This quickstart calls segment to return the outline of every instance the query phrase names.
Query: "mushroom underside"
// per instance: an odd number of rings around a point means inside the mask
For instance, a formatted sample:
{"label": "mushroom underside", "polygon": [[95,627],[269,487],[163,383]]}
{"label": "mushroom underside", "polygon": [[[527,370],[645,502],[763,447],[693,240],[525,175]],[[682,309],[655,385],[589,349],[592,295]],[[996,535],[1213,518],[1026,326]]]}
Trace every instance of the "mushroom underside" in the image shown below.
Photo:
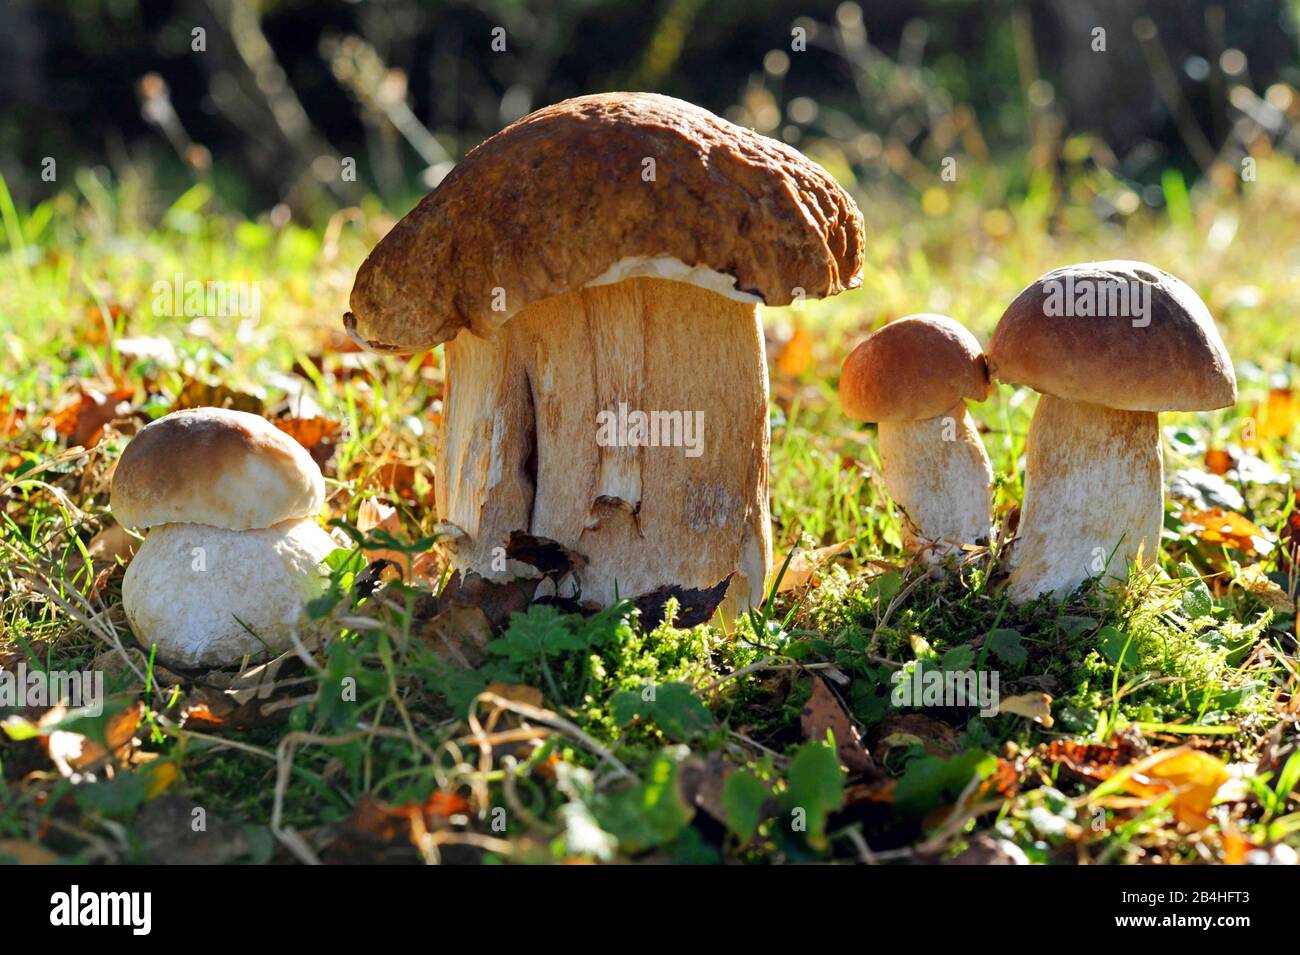
{"label": "mushroom underside", "polygon": [[449,542],[454,567],[500,581],[521,571],[505,561],[505,545],[514,530],[554,540],[587,558],[575,581],[581,599],[603,605],[665,587],[708,588],[734,573],[723,610],[733,611],[760,602],[771,559],[767,493],[768,421],[767,376],[758,308],[685,283],[651,278],[633,278],[611,284],[584,288],[529,305],[489,339],[463,334],[447,344],[447,372],[436,490],[440,515],[462,534]]}
{"label": "mushroom underside", "polygon": [[266,529],[234,530],[193,523],[170,523],[153,527],[128,566],[122,585],[123,606],[136,638],[146,650],[156,644],[158,660],[171,666],[185,668],[226,666],[249,654],[256,658],[289,649],[292,632],[304,622],[304,603],[322,592],[327,579],[320,562],[337,546],[313,518],[286,521]]}
{"label": "mushroom underside", "polygon": [[877,430],[882,475],[887,491],[904,513],[903,532],[905,548],[934,562],[963,544],[987,543],[991,534],[992,469],[982,441],[963,400],[946,415],[921,420],[880,422]]}
{"label": "mushroom underside", "polygon": [[1103,576],[1111,582],[1127,580],[1129,566],[1141,555],[1146,562],[1156,559],[1163,520],[1163,470],[1157,413],[1113,409],[1044,395],[1039,400],[1027,439],[1024,501],[1007,594],[1018,604],[1046,593],[1061,599],[1089,578]]}

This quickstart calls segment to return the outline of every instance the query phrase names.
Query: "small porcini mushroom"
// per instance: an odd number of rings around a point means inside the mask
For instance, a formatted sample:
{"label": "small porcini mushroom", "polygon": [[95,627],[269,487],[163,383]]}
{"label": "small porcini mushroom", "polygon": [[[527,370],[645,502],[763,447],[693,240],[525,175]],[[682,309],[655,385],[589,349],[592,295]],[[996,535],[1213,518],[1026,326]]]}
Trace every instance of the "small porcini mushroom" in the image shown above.
{"label": "small porcini mushroom", "polygon": [[842,368],[839,391],[842,408],[853,419],[877,423],[881,472],[887,491],[904,512],[904,547],[933,563],[962,544],[987,543],[991,535],[992,470],[981,439],[965,403],[968,399],[983,401],[991,389],[981,345],[972,334],[953,319],[940,315],[914,315],[890,322],[864,340],[850,353]]}
{"label": "small porcini mushroom", "polygon": [[1140,261],[1109,261],[1071,266],[1049,272],[1025,289],[1003,314],[987,352],[991,377],[998,381],[1028,386],[1041,393],[1027,439],[1024,500],[1007,593],[1019,603],[1045,594],[1063,598],[1091,576],[1123,580],[1140,553],[1147,562],[1156,560],[1163,521],[1163,466],[1157,412],[1211,410],[1235,404],[1237,392],[1234,369],[1208,309],[1192,289],[1172,275]]}
{"label": "small porcini mushroom", "polygon": [[135,636],[144,647],[156,646],[159,661],[184,668],[224,666],[243,658],[287,649],[308,599],[321,593],[326,579],[319,562],[337,546],[314,519],[324,500],[324,483],[320,470],[304,448],[261,416],[216,408],[201,408],[171,413],[149,424],[127,445],[114,473],[110,508],[120,525],[151,530],[128,566],[122,586],[123,606]]}
{"label": "small porcini mushroom", "polygon": [[798,152],[679,100],[653,94],[613,93],[566,100],[525,117],[477,147],[381,241],[358,272],[344,326],[367,349],[409,352],[447,343],[445,388],[435,492],[455,568],[498,581],[509,576],[503,549],[514,530],[555,541],[587,558],[577,580],[580,600],[603,605],[667,587],[712,588],[733,573],[724,610],[759,604],[771,562],[768,498],[768,387],[759,306],[833,295],[858,284],[863,252],[861,213],[833,178]]}

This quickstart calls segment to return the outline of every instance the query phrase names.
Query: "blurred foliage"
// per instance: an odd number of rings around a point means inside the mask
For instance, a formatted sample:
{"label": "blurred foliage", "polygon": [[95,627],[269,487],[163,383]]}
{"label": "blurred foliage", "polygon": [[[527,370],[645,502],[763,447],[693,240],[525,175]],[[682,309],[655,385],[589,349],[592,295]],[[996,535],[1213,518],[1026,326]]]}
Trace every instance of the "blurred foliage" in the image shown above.
{"label": "blurred foliage", "polygon": [[[998,162],[1007,195],[1025,196],[1041,188],[1042,176],[1083,165],[1104,171],[1147,205],[1164,206],[1167,169],[1191,182],[1249,149],[1260,134],[1295,153],[1295,101],[1285,93],[1300,82],[1294,3],[1287,0],[1155,0],[1140,6],[1124,0],[1043,0],[1038,3],[916,0],[886,4],[664,0],[649,5],[610,0],[435,2],[408,0],[9,0],[0,9],[0,54],[13,68],[0,75],[0,169],[21,206],[66,187],[81,166],[104,166],[118,179],[137,166],[169,196],[194,179],[206,180],[230,207],[249,213],[284,202],[298,215],[322,221],[336,208],[376,191],[390,208],[404,210],[470,147],[531,109],[580,93],[623,88],[656,90],[690,100],[816,154],[839,176],[925,199],[944,159]],[[358,182],[340,174],[344,157],[355,160]]]}

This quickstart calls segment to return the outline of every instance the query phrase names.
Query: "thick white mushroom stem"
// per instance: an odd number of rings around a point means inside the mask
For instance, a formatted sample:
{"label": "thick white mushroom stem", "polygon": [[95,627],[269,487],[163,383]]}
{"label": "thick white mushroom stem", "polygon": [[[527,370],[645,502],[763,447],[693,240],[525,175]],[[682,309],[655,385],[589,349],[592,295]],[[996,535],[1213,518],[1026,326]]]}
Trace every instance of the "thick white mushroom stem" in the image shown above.
{"label": "thick white mushroom stem", "polygon": [[772,560],[767,493],[768,424],[767,375],[758,307],[682,282],[635,278],[552,297],[521,310],[490,341],[463,334],[449,345],[443,438],[436,485],[441,515],[466,535],[452,543],[453,565],[500,580],[514,573],[499,558],[512,529],[552,539],[586,556],[588,562],[577,579],[581,599],[604,605],[666,586],[707,588],[735,573],[723,608],[728,614],[760,602]]}
{"label": "thick white mushroom stem", "polygon": [[1118,410],[1044,395],[1039,400],[1027,439],[1024,501],[1017,540],[1012,553],[1013,570],[1008,585],[1008,594],[1017,604],[1047,593],[1062,599],[1088,578],[1104,575],[1110,582],[1127,580],[1129,566],[1141,555],[1147,561],[1156,560],[1163,518],[1163,486],[1161,446],[1156,413]]}
{"label": "thick white mushroom stem", "polygon": [[921,420],[881,422],[878,426],[878,443],[883,481],[891,497],[906,515],[903,524],[904,545],[909,552],[920,554],[933,564],[961,545],[989,541],[991,534],[992,469],[981,438],[963,400],[946,415]]}

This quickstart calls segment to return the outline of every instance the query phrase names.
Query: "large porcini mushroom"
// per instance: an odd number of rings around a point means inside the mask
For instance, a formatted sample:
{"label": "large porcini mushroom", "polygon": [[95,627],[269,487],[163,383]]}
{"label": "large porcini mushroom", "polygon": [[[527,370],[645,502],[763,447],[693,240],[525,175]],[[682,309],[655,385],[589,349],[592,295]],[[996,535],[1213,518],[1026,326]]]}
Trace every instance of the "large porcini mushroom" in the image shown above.
{"label": "large porcini mushroom", "polygon": [[985,449],[965,403],[968,399],[984,401],[991,387],[981,346],[973,335],[953,319],[940,315],[914,315],[888,323],[859,344],[845,360],[838,389],[842,408],[851,418],[877,423],[881,472],[887,491],[905,514],[903,525],[905,547],[933,563],[962,544],[987,543],[991,535],[992,470]]}
{"label": "large porcini mushroom", "polygon": [[1192,289],[1172,275],[1139,261],[1109,261],[1071,266],[1049,272],[1023,291],[1003,315],[987,350],[990,375],[997,381],[1028,386],[1041,393],[1027,439],[1024,500],[1007,593],[1019,603],[1044,594],[1062,598],[1091,576],[1123,581],[1139,553],[1147,562],[1156,560],[1163,520],[1163,468],[1157,412],[1207,410],[1233,405],[1237,394],[1234,370],[1208,309]]}
{"label": "large porcini mushroom", "polygon": [[302,622],[306,600],[321,593],[326,578],[319,562],[337,546],[315,520],[324,499],[323,475],[307,451],[292,438],[255,414],[212,408],[201,408],[171,413],[149,424],[127,445],[114,473],[110,508],[120,525],[151,530],[127,568],[122,589],[124,609],[136,638],[145,648],[156,646],[159,661],[180,668],[225,666],[249,655],[255,658],[289,648],[294,629]]}
{"label": "large porcini mushroom", "polygon": [[576,580],[581,600],[603,605],[666,587],[711,588],[730,576],[729,609],[760,603],[772,559],[767,491],[768,389],[759,307],[832,295],[857,285],[863,250],[861,213],[833,178],[798,152],[679,100],[653,94],[617,93],[574,98],[535,112],[479,145],[382,240],[358,272],[344,325],[369,349],[410,352],[447,342],[445,389],[435,491],[455,567],[498,581],[509,576],[503,548],[514,530],[555,541],[587,558]]}

